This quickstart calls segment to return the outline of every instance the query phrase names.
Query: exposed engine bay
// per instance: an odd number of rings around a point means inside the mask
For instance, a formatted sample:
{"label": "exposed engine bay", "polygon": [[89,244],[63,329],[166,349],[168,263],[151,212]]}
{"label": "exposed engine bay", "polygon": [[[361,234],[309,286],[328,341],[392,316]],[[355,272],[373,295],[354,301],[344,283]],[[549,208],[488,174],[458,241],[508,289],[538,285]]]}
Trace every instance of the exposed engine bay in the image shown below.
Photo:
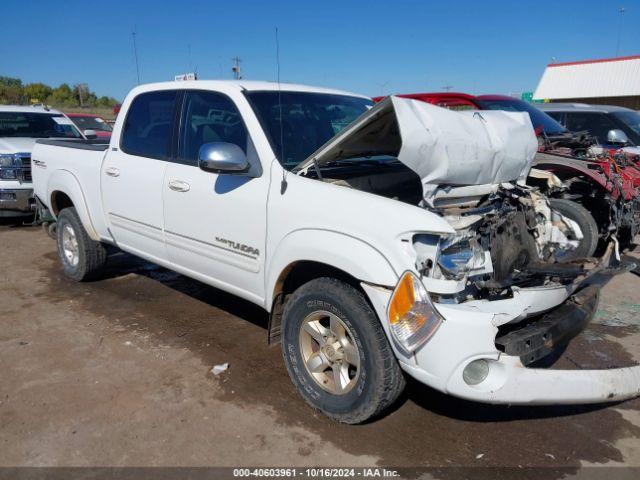
{"label": "exposed engine bay", "polygon": [[560,285],[573,282],[595,264],[591,260],[578,261],[569,254],[577,245],[581,236],[580,227],[570,219],[551,209],[547,199],[537,188],[510,183],[475,187],[441,187],[433,197],[434,206],[424,205],[419,177],[398,161],[389,161],[375,166],[371,163],[323,169],[322,181],[339,186],[360,190],[425,208],[445,218],[456,229],[456,235],[443,239],[436,236],[420,235],[414,239],[418,256],[416,266],[420,272],[431,278],[468,283],[463,291],[453,296],[462,302],[469,293],[475,298],[497,294],[510,286],[541,286],[553,284]]}
{"label": "exposed engine bay", "polygon": [[583,274],[592,261],[576,259],[565,254],[576,246],[581,234],[579,226],[570,219],[551,209],[546,198],[534,188],[512,184],[504,184],[494,187],[492,192],[475,201],[473,205],[440,202],[438,211],[456,230],[456,235],[439,241],[436,261],[429,266],[428,258],[421,271],[433,278],[456,280],[467,279],[471,288],[488,295],[494,295],[511,286],[528,287],[570,283]]}
{"label": "exposed engine bay", "polygon": [[299,166],[297,173],[339,186],[353,188],[421,207],[443,217],[457,232],[447,237],[420,233],[413,238],[417,270],[429,284],[427,288],[433,294],[440,296],[440,301],[457,302],[509,295],[511,287],[561,286],[575,281],[596,264],[593,260],[579,260],[570,254],[582,238],[582,233],[577,223],[551,208],[548,200],[538,188],[523,185],[537,150],[537,142],[528,116],[522,113],[490,112],[454,112],[420,102],[395,97],[381,102],[316,152]]}

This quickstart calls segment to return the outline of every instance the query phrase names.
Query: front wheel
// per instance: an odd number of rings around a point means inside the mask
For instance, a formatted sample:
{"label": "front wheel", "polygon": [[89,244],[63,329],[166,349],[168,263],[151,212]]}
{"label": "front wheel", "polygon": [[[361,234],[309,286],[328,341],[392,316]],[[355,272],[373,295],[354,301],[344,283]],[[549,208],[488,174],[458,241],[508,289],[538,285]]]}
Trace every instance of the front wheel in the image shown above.
{"label": "front wheel", "polygon": [[577,239],[572,231],[566,230],[565,234],[569,240],[574,242],[575,247],[561,250],[556,253],[556,259],[560,261],[569,261],[579,258],[592,257],[598,245],[599,237],[599,233],[597,224],[591,213],[578,203],[565,199],[554,199],[549,199],[551,208],[574,222],[579,226],[582,235],[582,239]]}
{"label": "front wheel", "polygon": [[102,244],[91,239],[84,228],[75,208],[71,207],[62,210],[58,216],[56,229],[58,252],[64,271],[65,275],[76,281],[85,281],[98,277],[106,261],[107,255],[106,249]]}
{"label": "front wheel", "polygon": [[283,356],[289,375],[300,393],[309,404],[335,420],[350,424],[361,423],[377,415],[390,406],[399,396],[405,385],[404,378],[379,320],[362,293],[349,285],[333,278],[319,278],[306,283],[295,291],[285,306],[283,314]]}

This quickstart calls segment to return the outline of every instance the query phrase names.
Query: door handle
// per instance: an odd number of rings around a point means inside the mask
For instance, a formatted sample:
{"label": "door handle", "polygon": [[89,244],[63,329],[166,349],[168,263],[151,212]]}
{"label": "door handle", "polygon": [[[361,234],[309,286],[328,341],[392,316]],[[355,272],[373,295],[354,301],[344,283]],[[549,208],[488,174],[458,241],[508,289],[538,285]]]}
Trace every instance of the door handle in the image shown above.
{"label": "door handle", "polygon": [[112,167],[105,169],[105,174],[112,177],[117,177],[121,174],[120,173],[119,169]]}
{"label": "door handle", "polygon": [[190,190],[190,186],[188,183],[178,180],[172,180],[174,181],[170,181],[168,185],[171,190],[178,192],[186,192]]}

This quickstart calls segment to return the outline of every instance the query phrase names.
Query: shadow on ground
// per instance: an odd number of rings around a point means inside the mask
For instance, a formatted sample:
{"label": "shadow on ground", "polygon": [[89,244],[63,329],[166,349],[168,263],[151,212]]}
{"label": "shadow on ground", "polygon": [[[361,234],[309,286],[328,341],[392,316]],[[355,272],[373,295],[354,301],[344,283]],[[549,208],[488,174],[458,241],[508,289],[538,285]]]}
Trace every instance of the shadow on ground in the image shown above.
{"label": "shadow on ground", "polygon": [[[221,399],[247,406],[268,405],[279,423],[307,427],[351,454],[379,456],[381,466],[446,466],[450,465],[499,466],[520,466],[579,467],[581,460],[597,463],[624,460],[614,443],[621,438],[640,435],[640,429],[628,422],[611,405],[533,407],[492,406],[469,402],[442,394],[410,379],[402,398],[386,416],[362,426],[347,426],[336,424],[310,409],[301,399],[290,382],[283,364],[279,346],[269,347],[266,343],[267,313],[257,306],[214,288],[123,253],[111,254],[105,279],[85,284],[73,283],[62,276],[54,252],[42,260],[51,282],[44,296],[50,301],[79,300],[80,306],[126,328],[132,335],[145,334],[155,344],[187,349],[203,361],[202,373],[222,387]],[[211,365],[229,361],[230,369],[222,378],[209,376]],[[624,403],[621,408],[639,408],[638,400]],[[560,477],[549,471],[546,476]]]}

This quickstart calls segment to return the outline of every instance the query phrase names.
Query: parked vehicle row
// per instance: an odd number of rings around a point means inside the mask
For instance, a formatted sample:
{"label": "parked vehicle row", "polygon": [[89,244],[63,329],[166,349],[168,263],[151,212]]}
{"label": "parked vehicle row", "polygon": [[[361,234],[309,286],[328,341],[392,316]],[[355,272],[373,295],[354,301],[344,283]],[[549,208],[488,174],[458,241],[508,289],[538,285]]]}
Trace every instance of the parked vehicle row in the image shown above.
{"label": "parked vehicle row", "polygon": [[584,251],[585,229],[573,213],[572,199],[549,200],[540,188],[524,183],[541,148],[528,113],[509,111],[453,111],[410,98],[388,97],[373,105],[369,98],[346,92],[296,85],[241,81],[188,81],[143,85],[132,90],[123,103],[109,144],[59,139],[38,140],[32,158],[35,195],[57,221],[57,250],[66,276],[79,282],[98,277],[107,259],[107,245],[116,247],[251,301],[270,312],[268,340],[281,344],[284,363],[301,396],[312,406],[342,423],[360,423],[383,412],[401,395],[407,374],[441,392],[480,402],[515,404],[584,403],[622,400],[640,394],[640,367],[594,370],[559,370],[541,367],[541,360],[563,349],[587,324],[596,312],[601,282],[632,267],[618,262],[615,242],[606,245],[599,259]]}

